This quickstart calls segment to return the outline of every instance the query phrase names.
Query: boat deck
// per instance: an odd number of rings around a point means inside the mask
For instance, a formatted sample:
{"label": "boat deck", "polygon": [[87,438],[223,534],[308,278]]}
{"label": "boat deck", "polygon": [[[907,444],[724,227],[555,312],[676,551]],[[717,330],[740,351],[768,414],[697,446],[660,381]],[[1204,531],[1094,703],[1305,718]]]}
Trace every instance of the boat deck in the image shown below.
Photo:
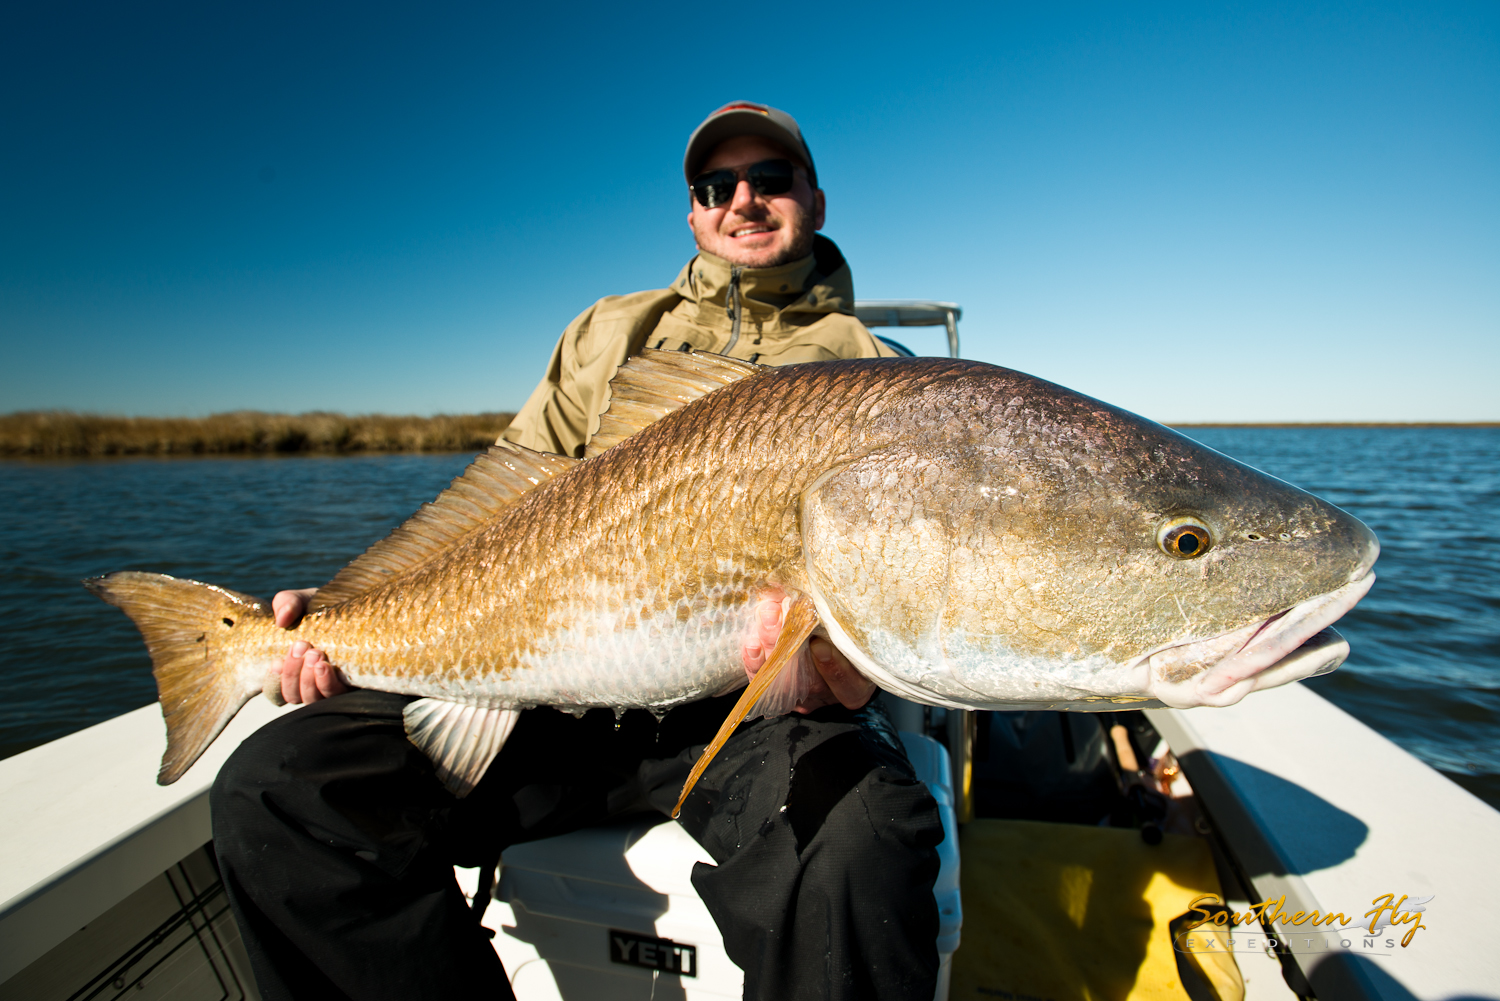
{"label": "boat deck", "polygon": [[[1232,709],[1148,710],[1151,722],[1176,752],[1217,837],[1250,894],[1261,900],[1285,897],[1284,911],[1337,910],[1351,918],[1340,946],[1309,949],[1294,942],[1293,962],[1321,1000],[1500,998],[1500,953],[1484,944],[1489,907],[1500,897],[1500,874],[1487,855],[1500,841],[1500,813],[1300,684],[1255,695]],[[207,791],[220,764],[245,736],[283,711],[258,698],[245,708],[210,750],[175,786],[158,787],[153,780],[166,737],[157,706],[148,706],[0,762],[0,846],[7,863],[0,871],[0,999],[13,997],[46,960],[98,918],[141,894],[175,893],[186,917],[179,922],[203,943],[217,934],[218,960],[202,945],[216,976],[239,976],[247,982],[242,996],[254,997],[236,938],[221,925],[226,917],[196,897],[211,895],[202,849],[210,837]],[[1376,897],[1432,897],[1409,947],[1385,946],[1406,929],[1386,929],[1381,936],[1356,935]],[[117,956],[99,954],[99,971],[74,971],[85,980],[112,970]],[[145,920],[144,943],[161,928]],[[212,996],[240,996],[227,989]]]}

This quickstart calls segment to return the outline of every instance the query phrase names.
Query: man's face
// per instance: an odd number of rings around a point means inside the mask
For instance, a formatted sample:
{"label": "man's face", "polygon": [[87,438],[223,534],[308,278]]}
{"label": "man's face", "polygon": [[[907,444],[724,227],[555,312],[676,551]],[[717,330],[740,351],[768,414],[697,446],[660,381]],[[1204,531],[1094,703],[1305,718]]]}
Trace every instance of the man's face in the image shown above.
{"label": "man's face", "polygon": [[[797,166],[792,190],[782,195],[765,196],[756,193],[747,180],[741,179],[730,202],[710,209],[693,200],[688,220],[699,248],[739,266],[756,268],[775,267],[810,255],[814,233],[824,225],[824,193],[811,187],[804,169]],[[740,169],[767,159],[785,158],[797,163],[781,146],[756,136],[731,138],[715,148],[700,169],[700,173],[721,168]]]}

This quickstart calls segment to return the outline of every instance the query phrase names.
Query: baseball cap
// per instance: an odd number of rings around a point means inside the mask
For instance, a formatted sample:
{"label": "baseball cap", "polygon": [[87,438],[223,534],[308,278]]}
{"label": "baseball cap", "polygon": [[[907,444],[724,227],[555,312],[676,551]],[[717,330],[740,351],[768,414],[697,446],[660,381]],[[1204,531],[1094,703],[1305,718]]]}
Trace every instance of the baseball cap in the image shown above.
{"label": "baseball cap", "polygon": [[812,186],[817,187],[816,173],[811,154],[796,121],[784,111],[753,102],[737,101],[729,103],[710,114],[691,135],[684,158],[684,172],[689,183],[700,171],[701,165],[715,147],[728,139],[749,135],[771,139],[781,145],[807,169]]}

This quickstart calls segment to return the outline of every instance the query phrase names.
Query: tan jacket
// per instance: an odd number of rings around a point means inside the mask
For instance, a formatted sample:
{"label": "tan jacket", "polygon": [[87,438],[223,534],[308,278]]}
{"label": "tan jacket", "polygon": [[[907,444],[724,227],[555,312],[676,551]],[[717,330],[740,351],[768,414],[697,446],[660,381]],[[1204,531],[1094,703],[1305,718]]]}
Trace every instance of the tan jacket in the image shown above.
{"label": "tan jacket", "polygon": [[852,316],[854,297],[851,271],[833,242],[818,235],[812,256],[777,268],[742,269],[703,251],[690,261],[670,288],[602,298],[567,326],[555,348],[546,374],[502,437],[535,450],[581,457],[586,441],[599,427],[599,415],[608,405],[608,384],[621,362],[648,346],[669,350],[693,348],[774,366],[843,358],[888,357],[895,354]]}

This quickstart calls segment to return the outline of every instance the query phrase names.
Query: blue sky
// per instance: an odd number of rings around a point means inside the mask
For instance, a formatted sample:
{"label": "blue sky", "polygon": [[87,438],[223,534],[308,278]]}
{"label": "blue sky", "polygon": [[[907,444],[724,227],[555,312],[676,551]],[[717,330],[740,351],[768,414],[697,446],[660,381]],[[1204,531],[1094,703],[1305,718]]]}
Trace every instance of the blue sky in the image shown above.
{"label": "blue sky", "polygon": [[[709,110],[731,99],[765,100],[799,117],[830,200],[826,231],[847,254],[861,298],[921,297],[960,301],[966,355],[1032,372],[1160,420],[1498,420],[1500,409],[1500,4],[1028,4],[756,7],[272,4],[61,3],[12,7],[0,43],[0,411],[52,407],[132,414],[200,414],[237,408],[435,413],[514,408],[527,396],[561,327],[598,296],[667,285],[692,252],[679,159],[688,133]],[[912,347],[937,353],[939,338],[914,335]]]}

